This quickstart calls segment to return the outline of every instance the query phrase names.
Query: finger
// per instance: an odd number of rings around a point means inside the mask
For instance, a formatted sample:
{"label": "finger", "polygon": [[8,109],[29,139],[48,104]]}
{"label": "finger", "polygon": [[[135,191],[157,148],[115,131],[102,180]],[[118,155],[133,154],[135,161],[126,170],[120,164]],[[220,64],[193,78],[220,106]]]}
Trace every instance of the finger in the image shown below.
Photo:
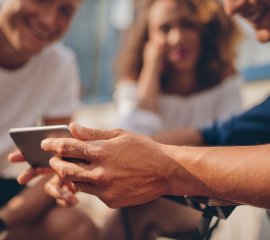
{"label": "finger", "polygon": [[18,149],[17,151],[15,151],[11,153],[8,155],[8,159],[9,161],[14,163],[19,162],[24,162],[25,160],[24,156],[22,154]]}
{"label": "finger", "polygon": [[80,164],[76,164],[68,162],[65,161],[60,158],[56,157],[54,157],[50,159],[49,163],[52,168],[63,180],[73,182],[73,181],[90,182],[95,180],[91,173],[91,170],[95,167],[91,165]]}
{"label": "finger", "polygon": [[65,202],[67,206],[75,205],[78,201],[74,194],[66,189],[65,190],[64,186],[59,185],[59,183],[55,181],[49,181],[45,184],[44,188],[46,193],[57,200],[61,200]]}
{"label": "finger", "polygon": [[41,148],[45,151],[53,153],[55,155],[68,158],[82,159],[86,161],[85,163],[90,163],[92,159],[94,159],[97,155],[98,149],[99,151],[99,146],[95,146],[95,145],[88,142],[88,143],[77,139],[71,138],[48,138],[41,141]]}
{"label": "finger", "polygon": [[17,177],[17,181],[21,184],[25,184],[27,183],[34,178],[38,176],[43,175],[50,173],[52,173],[52,170],[49,168],[31,168],[27,170],[21,174]]}
{"label": "finger", "polygon": [[71,205],[63,200],[61,199],[56,199],[57,206],[58,205],[62,207],[67,207],[72,206],[74,205]]}
{"label": "finger", "polygon": [[69,128],[73,136],[78,139],[83,140],[108,140],[117,137],[121,132],[121,130],[105,130],[95,129],[83,127],[78,124],[74,123],[69,124]]}

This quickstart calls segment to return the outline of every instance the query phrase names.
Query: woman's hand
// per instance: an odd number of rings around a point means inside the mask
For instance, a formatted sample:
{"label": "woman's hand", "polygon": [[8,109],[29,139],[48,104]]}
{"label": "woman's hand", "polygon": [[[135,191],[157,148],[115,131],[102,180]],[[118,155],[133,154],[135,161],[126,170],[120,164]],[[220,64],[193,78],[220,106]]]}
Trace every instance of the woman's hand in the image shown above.
{"label": "woman's hand", "polygon": [[148,41],[145,46],[144,51],[143,57],[144,59],[144,68],[150,68],[160,75],[164,69],[164,61],[165,55],[164,57],[165,49],[165,42],[161,40],[151,40],[153,41]]}
{"label": "woman's hand", "polygon": [[138,84],[138,106],[143,109],[158,113],[159,111],[158,101],[161,90],[161,75],[163,71],[164,67],[164,61],[165,43],[161,41],[153,41],[153,40],[146,43],[144,51],[144,58],[142,70],[139,77]]}

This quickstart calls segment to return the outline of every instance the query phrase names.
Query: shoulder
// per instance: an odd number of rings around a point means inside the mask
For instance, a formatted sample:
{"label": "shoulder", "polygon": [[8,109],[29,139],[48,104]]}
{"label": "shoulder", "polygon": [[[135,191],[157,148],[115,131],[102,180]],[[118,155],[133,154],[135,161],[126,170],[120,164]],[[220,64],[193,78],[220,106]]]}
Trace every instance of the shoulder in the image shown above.
{"label": "shoulder", "polygon": [[62,65],[69,64],[78,62],[77,61],[75,52],[71,49],[59,42],[57,42],[48,47],[41,53],[41,57],[43,61],[50,61],[50,63],[57,64],[59,68],[59,64]]}
{"label": "shoulder", "polygon": [[245,80],[241,77],[242,76],[238,74],[235,74],[231,75],[225,78],[222,82],[218,88],[220,88],[222,90],[226,91],[240,89],[244,81]]}

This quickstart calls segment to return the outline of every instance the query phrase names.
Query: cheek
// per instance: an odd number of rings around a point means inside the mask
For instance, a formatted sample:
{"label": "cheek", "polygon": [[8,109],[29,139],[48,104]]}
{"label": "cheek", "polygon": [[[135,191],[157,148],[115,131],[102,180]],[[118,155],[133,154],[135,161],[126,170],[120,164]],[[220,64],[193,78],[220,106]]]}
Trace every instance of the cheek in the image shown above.
{"label": "cheek", "polygon": [[195,33],[189,36],[191,37],[188,38],[189,48],[190,48],[192,53],[192,57],[195,59],[199,58],[200,52],[201,54],[201,42],[199,34]]}
{"label": "cheek", "polygon": [[64,19],[61,20],[60,19],[57,25],[58,27],[58,34],[59,36],[57,37],[60,37],[64,35],[67,31],[68,30],[70,25],[71,25],[71,18],[70,20]]}

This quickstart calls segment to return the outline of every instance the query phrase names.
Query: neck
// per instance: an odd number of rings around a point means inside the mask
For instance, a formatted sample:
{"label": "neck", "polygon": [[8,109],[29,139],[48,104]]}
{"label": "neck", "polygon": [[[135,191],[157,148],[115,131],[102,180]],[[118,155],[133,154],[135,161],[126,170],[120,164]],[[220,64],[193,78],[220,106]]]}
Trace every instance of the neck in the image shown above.
{"label": "neck", "polygon": [[174,72],[171,75],[170,79],[170,83],[168,87],[168,93],[172,93],[180,95],[189,95],[197,91],[197,78],[195,72],[197,71],[193,70],[187,70],[189,71]]}
{"label": "neck", "polygon": [[10,43],[6,38],[0,28],[0,65],[2,68],[11,69],[16,69],[24,65],[30,58],[30,56],[26,54],[21,53],[17,51],[12,47]]}

